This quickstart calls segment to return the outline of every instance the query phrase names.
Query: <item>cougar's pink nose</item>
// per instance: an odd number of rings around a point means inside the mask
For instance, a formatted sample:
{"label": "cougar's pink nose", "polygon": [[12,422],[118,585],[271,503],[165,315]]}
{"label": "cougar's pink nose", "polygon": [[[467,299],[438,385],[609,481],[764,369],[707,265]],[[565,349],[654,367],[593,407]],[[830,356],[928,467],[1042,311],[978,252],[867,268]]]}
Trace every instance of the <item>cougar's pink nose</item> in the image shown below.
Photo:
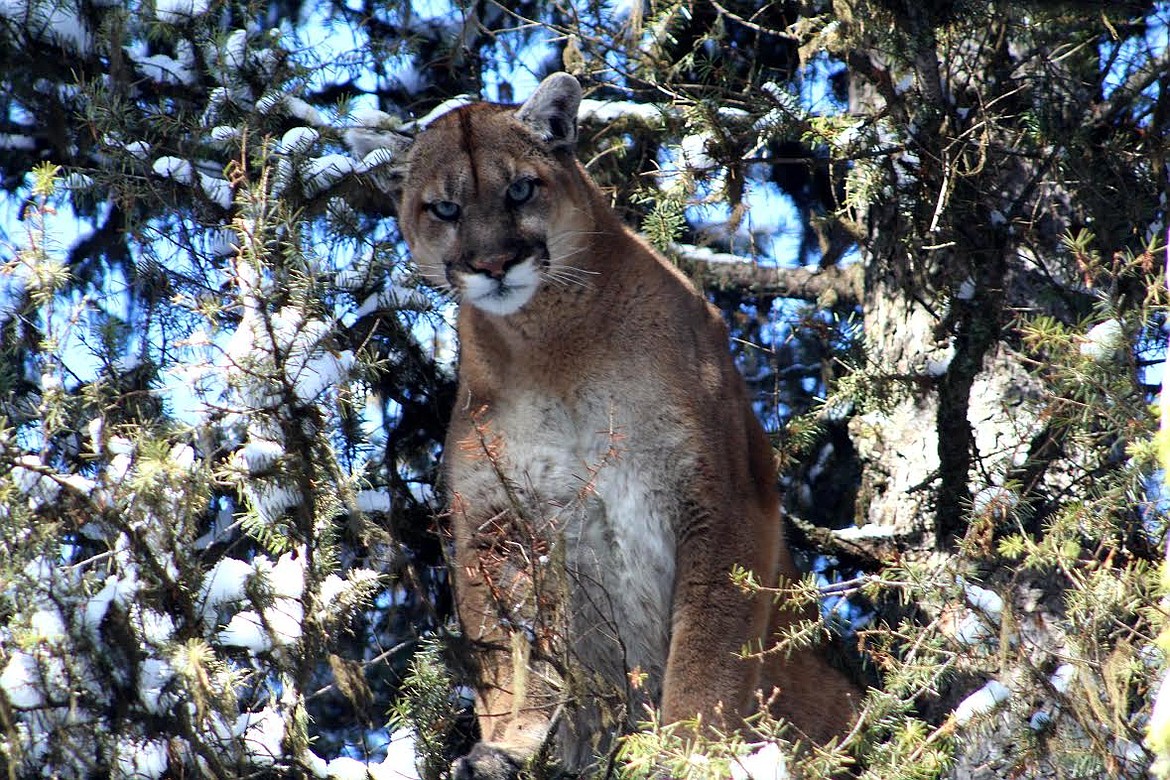
{"label": "cougar's pink nose", "polygon": [[493,278],[502,278],[509,269],[521,262],[522,258],[520,254],[506,253],[485,255],[478,255],[470,259],[469,264],[472,269],[484,273]]}

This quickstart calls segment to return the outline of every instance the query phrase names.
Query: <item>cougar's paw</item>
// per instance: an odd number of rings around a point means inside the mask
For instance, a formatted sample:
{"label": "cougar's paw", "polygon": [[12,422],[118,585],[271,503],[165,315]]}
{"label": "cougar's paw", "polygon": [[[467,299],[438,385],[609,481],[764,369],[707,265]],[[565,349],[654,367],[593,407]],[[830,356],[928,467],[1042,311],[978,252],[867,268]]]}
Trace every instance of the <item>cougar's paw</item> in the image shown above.
{"label": "cougar's paw", "polygon": [[452,780],[516,780],[523,765],[523,761],[499,746],[479,741],[469,753],[453,763],[451,773]]}

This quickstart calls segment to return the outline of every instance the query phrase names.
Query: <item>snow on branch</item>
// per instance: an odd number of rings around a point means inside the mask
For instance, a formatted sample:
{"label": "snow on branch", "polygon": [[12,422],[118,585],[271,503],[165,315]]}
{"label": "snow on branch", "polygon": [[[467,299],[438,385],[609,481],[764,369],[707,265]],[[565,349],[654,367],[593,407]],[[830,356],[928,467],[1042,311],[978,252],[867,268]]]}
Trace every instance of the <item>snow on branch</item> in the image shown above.
{"label": "snow on branch", "polygon": [[862,297],[862,269],[860,265],[822,269],[770,267],[762,266],[751,258],[733,254],[716,252],[704,247],[676,243],[672,250],[683,266],[703,287],[729,288],[741,288],[760,294],[767,294],[800,299],[827,305],[858,305]]}

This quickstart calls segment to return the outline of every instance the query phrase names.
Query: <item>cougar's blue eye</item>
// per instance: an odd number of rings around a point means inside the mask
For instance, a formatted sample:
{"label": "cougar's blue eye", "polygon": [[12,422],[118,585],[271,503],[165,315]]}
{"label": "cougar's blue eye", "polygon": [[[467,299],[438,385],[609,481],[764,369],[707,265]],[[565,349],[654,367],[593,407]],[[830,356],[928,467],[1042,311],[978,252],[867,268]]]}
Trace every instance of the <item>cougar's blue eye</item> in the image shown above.
{"label": "cougar's blue eye", "polygon": [[450,201],[436,201],[428,205],[430,210],[434,216],[443,221],[454,221],[458,219],[461,213],[461,209],[459,205]]}
{"label": "cougar's blue eye", "polygon": [[536,185],[535,180],[528,178],[523,178],[517,180],[510,185],[507,190],[506,196],[511,205],[520,205],[530,200],[535,193]]}

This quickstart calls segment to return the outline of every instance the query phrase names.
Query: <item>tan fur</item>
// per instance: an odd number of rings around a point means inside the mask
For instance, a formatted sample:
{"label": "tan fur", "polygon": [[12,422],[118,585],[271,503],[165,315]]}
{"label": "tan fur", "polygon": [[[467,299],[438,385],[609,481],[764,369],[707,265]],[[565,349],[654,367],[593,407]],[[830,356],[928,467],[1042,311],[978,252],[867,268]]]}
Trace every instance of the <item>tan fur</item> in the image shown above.
{"label": "tan fur", "polygon": [[[739,591],[728,576],[735,564],[751,569],[764,584],[798,576],[783,540],[771,447],[750,407],[745,387],[728,352],[728,333],[719,314],[676,269],[620,223],[604,196],[572,156],[579,88],[570,76],[551,76],[520,111],[482,103],[443,116],[421,133],[410,152],[399,205],[400,225],[418,265],[436,284],[449,285],[463,298],[458,323],[461,351],[458,395],[445,450],[446,487],[451,501],[456,605],[463,630],[477,648],[477,713],[484,741],[455,767],[455,777],[506,778],[545,743],[568,769],[583,769],[614,731],[645,716],[643,704],[657,705],[665,722],[695,717],[734,724],[753,709],[757,690],[779,688],[776,711],[815,741],[842,733],[850,721],[855,688],[813,651],[762,665],[736,657],[744,646],[766,640],[768,630],[796,618]],[[509,199],[509,188],[522,178],[535,181],[532,197],[521,204]],[[535,289],[512,296],[508,274],[539,281]],[[480,305],[468,298],[484,289],[497,290]]]}

